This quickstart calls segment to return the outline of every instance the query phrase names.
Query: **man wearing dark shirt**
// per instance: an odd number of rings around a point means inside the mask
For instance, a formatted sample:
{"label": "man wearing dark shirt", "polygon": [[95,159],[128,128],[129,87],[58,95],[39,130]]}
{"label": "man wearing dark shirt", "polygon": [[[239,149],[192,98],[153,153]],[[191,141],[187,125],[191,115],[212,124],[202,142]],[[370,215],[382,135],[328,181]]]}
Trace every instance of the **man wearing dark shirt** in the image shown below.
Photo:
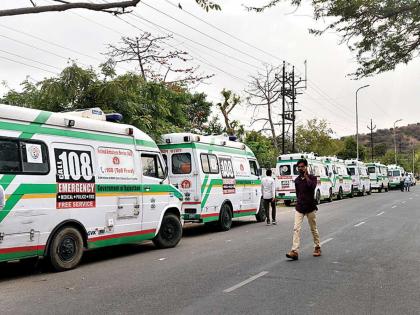
{"label": "man wearing dark shirt", "polygon": [[320,239],[316,223],[316,210],[318,210],[314,196],[314,194],[317,184],[317,178],[314,176],[309,174],[307,170],[308,162],[304,159],[300,159],[297,164],[299,175],[295,180],[296,193],[297,199],[294,224],[293,244],[291,251],[286,254],[286,257],[294,260],[298,260],[298,253],[300,245],[300,232],[304,216],[306,216],[308,220],[312,234],[315,246],[313,256],[317,257],[321,256]]}

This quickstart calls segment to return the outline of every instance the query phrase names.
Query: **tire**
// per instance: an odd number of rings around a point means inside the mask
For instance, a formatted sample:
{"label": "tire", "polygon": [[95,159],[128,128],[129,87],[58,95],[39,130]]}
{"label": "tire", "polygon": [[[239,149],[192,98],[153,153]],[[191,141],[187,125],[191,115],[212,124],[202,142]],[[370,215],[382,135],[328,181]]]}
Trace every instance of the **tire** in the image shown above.
{"label": "tire", "polygon": [[385,188],[385,192],[388,192],[390,190],[389,185]]}
{"label": "tire", "polygon": [[337,200],[342,200],[343,198],[343,194],[342,187],[340,187],[339,190],[337,197]]}
{"label": "tire", "polygon": [[363,186],[362,191],[362,196],[366,196],[366,193],[365,186]]}
{"label": "tire", "polygon": [[351,191],[349,195],[350,198],[353,198],[354,196],[354,190],[352,186]]}
{"label": "tire", "polygon": [[381,193],[383,189],[383,184],[379,189],[378,187],[378,192]]}
{"label": "tire", "polygon": [[321,202],[321,195],[319,189],[318,189],[316,193],[316,203],[318,206]]}
{"label": "tire", "polygon": [[370,186],[368,192],[367,190],[367,195],[371,195],[372,193],[372,189]]}
{"label": "tire", "polygon": [[292,204],[291,200],[284,200],[285,207],[286,206],[288,207],[291,206],[291,202]]}
{"label": "tire", "polygon": [[259,210],[257,214],[255,215],[257,222],[265,222],[266,219],[266,215],[265,210],[263,206],[263,199],[261,199],[260,204]]}
{"label": "tire", "polygon": [[180,220],[175,214],[169,213],[170,214],[165,214],[162,220],[161,226],[157,235],[154,237],[153,242],[157,248],[170,248],[174,247],[178,244],[182,237],[182,225]]}
{"label": "tire", "polygon": [[330,188],[329,191],[329,196],[327,200],[329,201],[327,202],[332,202],[333,201],[333,197],[332,188]]}
{"label": "tire", "polygon": [[226,203],[224,203],[221,208],[221,210],[219,216],[218,226],[220,231],[227,231],[231,228],[232,222],[232,210],[230,206]]}
{"label": "tire", "polygon": [[65,227],[61,229],[54,235],[49,247],[49,256],[50,262],[55,271],[64,271],[72,269],[76,267],[80,263],[83,253],[84,248],[82,236],[80,232],[76,228],[70,227]]}

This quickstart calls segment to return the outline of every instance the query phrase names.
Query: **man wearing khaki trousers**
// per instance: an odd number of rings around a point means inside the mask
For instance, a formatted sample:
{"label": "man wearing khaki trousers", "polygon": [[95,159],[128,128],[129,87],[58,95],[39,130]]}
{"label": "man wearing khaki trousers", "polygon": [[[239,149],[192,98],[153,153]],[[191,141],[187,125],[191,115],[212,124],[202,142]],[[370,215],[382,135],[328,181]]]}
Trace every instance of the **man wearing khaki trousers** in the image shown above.
{"label": "man wearing khaki trousers", "polygon": [[317,183],[317,178],[314,176],[309,174],[307,168],[308,164],[306,159],[300,159],[297,164],[299,175],[295,180],[295,183],[297,200],[294,223],[293,243],[291,251],[286,254],[286,257],[294,260],[298,260],[298,254],[300,246],[300,235],[302,223],[305,216],[306,216],[312,233],[314,244],[314,249],[313,256],[317,257],[321,256],[320,238],[316,222],[316,210],[318,210],[314,196]]}

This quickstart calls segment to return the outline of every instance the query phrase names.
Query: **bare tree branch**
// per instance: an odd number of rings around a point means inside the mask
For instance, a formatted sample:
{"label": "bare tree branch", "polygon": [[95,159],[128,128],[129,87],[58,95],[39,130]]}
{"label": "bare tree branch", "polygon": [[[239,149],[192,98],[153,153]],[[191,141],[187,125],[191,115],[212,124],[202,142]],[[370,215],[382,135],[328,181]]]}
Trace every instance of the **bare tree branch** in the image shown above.
{"label": "bare tree branch", "polygon": [[[122,14],[126,8],[134,7],[142,0],[133,0],[129,1],[121,1],[106,3],[98,3],[78,2],[56,1],[63,4],[37,6],[31,1],[33,5],[32,7],[28,7],[18,8],[12,9],[0,10],[0,17],[5,16],[10,16],[30,14],[38,13],[51,12],[59,12],[68,10],[73,9],[84,9],[96,11],[100,11],[117,14]],[[119,11],[106,11],[110,9],[119,9]]]}

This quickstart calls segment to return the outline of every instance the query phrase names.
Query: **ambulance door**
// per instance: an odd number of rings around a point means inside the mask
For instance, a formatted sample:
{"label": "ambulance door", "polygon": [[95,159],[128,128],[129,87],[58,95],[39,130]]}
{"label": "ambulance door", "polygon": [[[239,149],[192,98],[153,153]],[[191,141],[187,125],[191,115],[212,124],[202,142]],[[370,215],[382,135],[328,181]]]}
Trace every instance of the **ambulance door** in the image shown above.
{"label": "ambulance door", "polygon": [[157,228],[158,226],[161,215],[168,203],[169,199],[169,194],[166,183],[164,183],[165,179],[164,165],[160,153],[156,152],[139,152],[140,156],[142,187],[142,207],[143,211],[142,216],[143,221],[142,224],[142,230],[152,230]]}

